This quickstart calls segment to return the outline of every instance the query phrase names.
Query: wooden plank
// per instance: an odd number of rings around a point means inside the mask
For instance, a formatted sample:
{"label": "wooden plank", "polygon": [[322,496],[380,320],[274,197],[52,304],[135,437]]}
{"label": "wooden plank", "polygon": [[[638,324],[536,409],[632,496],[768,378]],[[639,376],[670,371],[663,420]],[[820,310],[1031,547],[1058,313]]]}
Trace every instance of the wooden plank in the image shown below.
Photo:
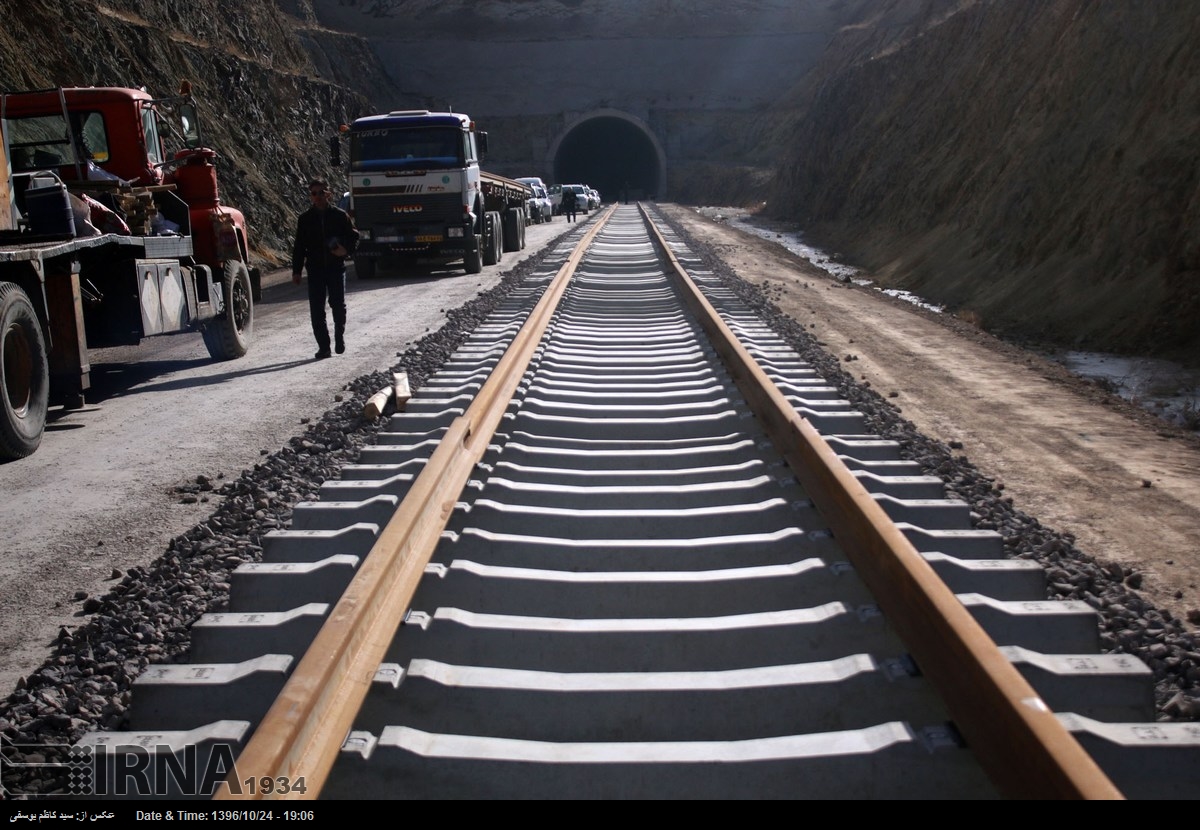
{"label": "wooden plank", "polygon": [[407,402],[411,397],[408,376],[406,372],[393,373],[393,382],[392,386],[394,397],[396,411],[403,411]]}
{"label": "wooden plank", "polygon": [[363,417],[374,420],[380,417],[386,408],[388,401],[392,398],[393,392],[393,387],[388,386],[373,394],[364,406]]}

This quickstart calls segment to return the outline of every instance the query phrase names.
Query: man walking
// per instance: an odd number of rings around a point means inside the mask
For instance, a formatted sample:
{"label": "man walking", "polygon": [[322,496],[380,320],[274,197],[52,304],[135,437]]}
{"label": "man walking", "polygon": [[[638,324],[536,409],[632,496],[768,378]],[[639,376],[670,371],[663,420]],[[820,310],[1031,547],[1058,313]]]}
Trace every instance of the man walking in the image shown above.
{"label": "man walking", "polygon": [[345,285],[345,258],[353,254],[360,235],[347,213],[331,203],[328,185],[324,180],[312,180],[309,185],[310,206],[298,219],[292,258],[292,278],[294,284],[300,285],[302,269],[307,269],[310,312],[312,328],[318,347],[315,358],[323,359],[331,357],[330,342],[325,309],[327,300],[331,310],[334,324],[334,348],[339,355],[345,351],[344,337],[346,320]]}
{"label": "man walking", "polygon": [[568,223],[576,221],[577,201],[577,195],[572,186],[564,186],[562,190],[561,207],[561,211],[567,218]]}

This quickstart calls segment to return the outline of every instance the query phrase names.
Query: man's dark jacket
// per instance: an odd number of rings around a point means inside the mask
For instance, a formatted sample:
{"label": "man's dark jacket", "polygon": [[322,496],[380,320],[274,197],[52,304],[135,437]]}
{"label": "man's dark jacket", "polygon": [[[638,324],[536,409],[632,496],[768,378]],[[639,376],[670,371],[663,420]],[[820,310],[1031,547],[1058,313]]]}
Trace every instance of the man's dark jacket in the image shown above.
{"label": "man's dark jacket", "polygon": [[312,206],[300,215],[297,224],[297,231],[292,254],[292,271],[297,274],[306,265],[310,268],[322,269],[343,264],[345,258],[334,255],[331,250],[339,242],[347,251],[347,256],[354,253],[359,235],[346,212],[330,204],[324,210]]}

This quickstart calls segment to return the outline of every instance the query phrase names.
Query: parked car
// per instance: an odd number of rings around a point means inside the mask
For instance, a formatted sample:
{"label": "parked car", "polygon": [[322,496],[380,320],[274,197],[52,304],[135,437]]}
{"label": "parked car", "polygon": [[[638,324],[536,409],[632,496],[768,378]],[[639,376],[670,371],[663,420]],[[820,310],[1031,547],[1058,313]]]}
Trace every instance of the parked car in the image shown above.
{"label": "parked car", "polygon": [[561,207],[562,185],[555,184],[548,187],[548,191],[552,208],[551,215],[559,215],[561,212]]}
{"label": "parked car", "polygon": [[539,223],[549,221],[552,215],[552,206],[546,186],[540,177],[520,177],[515,180],[531,187],[534,192],[528,203],[529,218],[532,223]]}
{"label": "parked car", "polygon": [[540,185],[532,185],[535,192],[534,200],[536,203],[537,213],[537,217],[536,221],[540,223],[550,221],[552,217],[552,207],[548,193],[545,187]]}
{"label": "parked car", "polygon": [[590,208],[594,210],[599,208],[601,205],[601,198],[599,193],[593,188],[588,187],[588,191]]}
{"label": "parked car", "polygon": [[536,188],[532,185],[530,185],[531,192],[529,197],[526,201],[526,224],[535,224],[541,222],[540,213],[540,202],[539,202]]}
{"label": "parked car", "polygon": [[554,206],[550,204],[550,193],[547,192],[545,187],[540,187],[537,189],[541,192],[541,196],[539,197],[541,209],[541,222],[549,222],[554,213]]}

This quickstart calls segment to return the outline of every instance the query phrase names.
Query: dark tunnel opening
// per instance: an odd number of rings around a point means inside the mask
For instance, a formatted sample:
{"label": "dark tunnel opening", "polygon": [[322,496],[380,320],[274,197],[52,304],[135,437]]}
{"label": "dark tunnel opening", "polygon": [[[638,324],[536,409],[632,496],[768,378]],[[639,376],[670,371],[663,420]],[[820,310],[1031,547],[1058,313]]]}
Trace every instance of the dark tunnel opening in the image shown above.
{"label": "dark tunnel opening", "polygon": [[619,200],[626,188],[630,200],[660,197],[663,183],[658,154],[650,137],[635,124],[618,117],[599,116],[580,123],[562,138],[553,160],[554,182],[559,184],[580,183],[595,188],[606,202]]}

